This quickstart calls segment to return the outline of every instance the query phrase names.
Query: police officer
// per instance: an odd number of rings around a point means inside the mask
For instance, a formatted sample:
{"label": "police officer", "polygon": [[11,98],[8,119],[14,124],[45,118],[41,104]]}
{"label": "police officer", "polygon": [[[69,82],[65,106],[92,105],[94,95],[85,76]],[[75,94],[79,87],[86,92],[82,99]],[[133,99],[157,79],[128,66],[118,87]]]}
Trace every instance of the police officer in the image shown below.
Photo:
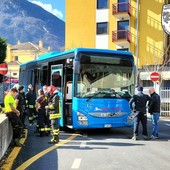
{"label": "police officer", "polygon": [[45,108],[49,110],[51,123],[51,127],[52,137],[51,141],[48,142],[50,143],[58,143],[59,141],[59,121],[58,123],[60,116],[61,118],[60,111],[60,105],[59,94],[58,96],[59,91],[58,90],[53,91],[52,91],[52,88],[54,89],[52,86],[49,90],[50,92],[51,90],[50,94],[51,92],[51,96],[50,100],[51,99],[48,106]]}
{"label": "police officer", "polygon": [[36,117],[36,111],[35,106],[36,94],[34,92],[33,86],[30,84],[28,87],[28,93],[27,91],[25,98],[26,96],[26,102],[28,110],[28,117],[30,125],[33,125],[33,122]]}
{"label": "police officer", "polygon": [[[148,101],[150,101],[150,103],[149,108],[152,104],[152,98],[149,96],[145,94],[143,94],[143,87],[139,86],[137,89],[137,94],[132,97],[129,103],[130,104],[130,108],[134,113],[134,130],[132,139],[134,140],[138,140],[138,129],[140,121],[142,123],[143,131],[143,136],[144,140],[148,140],[149,139],[147,131],[147,117],[146,110],[147,106],[146,106]],[[133,105],[134,103],[135,107],[133,109]]]}

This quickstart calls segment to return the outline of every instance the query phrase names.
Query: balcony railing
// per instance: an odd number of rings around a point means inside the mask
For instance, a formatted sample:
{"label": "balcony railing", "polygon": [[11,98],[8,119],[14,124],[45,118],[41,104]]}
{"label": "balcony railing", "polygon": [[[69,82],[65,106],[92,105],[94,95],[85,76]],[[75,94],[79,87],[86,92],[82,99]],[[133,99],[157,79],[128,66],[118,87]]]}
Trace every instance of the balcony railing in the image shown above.
{"label": "balcony railing", "polygon": [[127,14],[131,15],[131,5],[127,2],[123,2],[125,3],[119,3],[113,4],[112,11],[112,13],[113,15],[121,13],[129,13]]}
{"label": "balcony railing", "polygon": [[124,40],[130,42],[131,42],[131,35],[130,31],[126,30],[115,30],[117,31],[113,31],[112,34],[112,41],[114,42],[115,41]]}

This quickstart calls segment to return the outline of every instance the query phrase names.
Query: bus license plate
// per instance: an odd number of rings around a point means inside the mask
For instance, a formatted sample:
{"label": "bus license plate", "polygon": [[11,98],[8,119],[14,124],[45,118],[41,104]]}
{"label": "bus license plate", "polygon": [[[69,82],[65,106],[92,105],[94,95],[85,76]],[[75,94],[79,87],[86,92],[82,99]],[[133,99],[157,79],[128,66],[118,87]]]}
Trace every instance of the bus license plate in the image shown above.
{"label": "bus license plate", "polygon": [[112,127],[111,124],[105,124],[104,127],[107,128],[111,128]]}

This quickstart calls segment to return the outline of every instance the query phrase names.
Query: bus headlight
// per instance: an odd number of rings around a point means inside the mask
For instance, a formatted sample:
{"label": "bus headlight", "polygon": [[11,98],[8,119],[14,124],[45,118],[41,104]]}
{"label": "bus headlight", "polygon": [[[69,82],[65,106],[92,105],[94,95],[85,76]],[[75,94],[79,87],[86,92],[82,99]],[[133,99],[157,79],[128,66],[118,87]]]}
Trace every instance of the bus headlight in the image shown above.
{"label": "bus headlight", "polygon": [[127,123],[132,123],[134,119],[134,113],[132,113],[128,116],[127,121]]}
{"label": "bus headlight", "polygon": [[83,114],[79,112],[77,112],[78,123],[82,125],[88,125],[88,121],[87,116],[86,116]]}

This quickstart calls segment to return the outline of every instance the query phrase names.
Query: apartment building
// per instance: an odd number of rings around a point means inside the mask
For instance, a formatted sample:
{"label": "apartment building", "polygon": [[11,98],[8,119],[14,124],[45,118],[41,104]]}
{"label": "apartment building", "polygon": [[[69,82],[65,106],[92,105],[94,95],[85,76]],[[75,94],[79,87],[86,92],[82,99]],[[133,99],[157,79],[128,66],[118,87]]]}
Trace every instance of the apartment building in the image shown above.
{"label": "apartment building", "polygon": [[26,62],[31,61],[35,59],[40,55],[46,53],[51,49],[47,49],[43,47],[43,43],[40,39],[39,44],[34,44],[30,42],[23,42],[17,41],[19,42],[15,45],[7,44],[7,51],[6,62],[8,65],[8,71],[7,76],[9,77],[18,78],[19,76],[19,72],[20,64]]}
{"label": "apartment building", "polygon": [[[163,31],[161,23],[162,6],[163,6],[166,0],[151,0],[147,1],[143,0],[82,0],[84,1],[76,0],[66,0],[66,17],[65,48],[69,49],[77,47],[83,47],[121,50],[130,51],[134,54],[135,61],[138,68],[138,79],[139,84],[146,86],[154,85],[150,77],[151,73],[157,71],[160,75],[160,86],[170,86],[170,77],[168,63],[164,63],[165,57],[168,50],[167,48],[168,38],[167,34]],[[164,65],[162,68],[162,63]]]}

